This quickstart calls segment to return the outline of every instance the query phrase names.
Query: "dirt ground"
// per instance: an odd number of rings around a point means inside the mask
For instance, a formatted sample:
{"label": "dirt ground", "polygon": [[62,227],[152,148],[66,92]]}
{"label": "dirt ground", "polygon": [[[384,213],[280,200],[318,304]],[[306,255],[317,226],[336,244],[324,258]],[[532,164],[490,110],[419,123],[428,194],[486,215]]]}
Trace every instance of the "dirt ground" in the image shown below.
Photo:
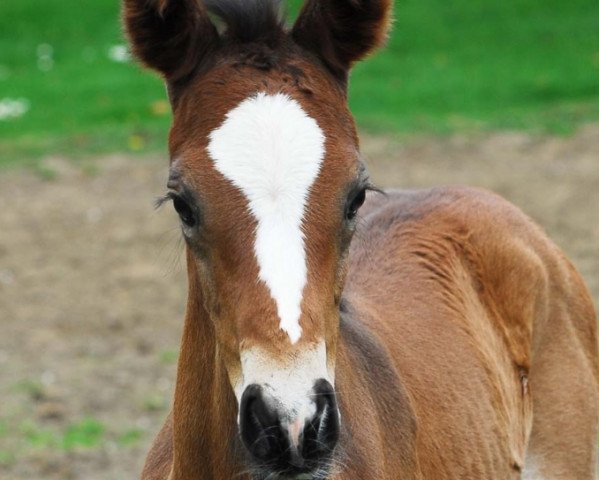
{"label": "dirt ground", "polygon": [[[137,478],[147,447],[169,408],[175,375],[175,366],[186,293],[181,244],[175,218],[169,207],[155,212],[152,201],[164,190],[167,159],[112,156],[74,163],[55,158],[46,159],[42,172],[5,172],[0,177],[0,479],[62,479],[115,480]],[[403,141],[380,137],[363,139],[363,148],[374,181],[382,186],[411,187],[444,184],[466,184],[486,187],[504,195],[538,221],[572,258],[587,281],[597,304],[599,297],[599,125],[593,125],[568,138],[539,137],[520,133]]]}

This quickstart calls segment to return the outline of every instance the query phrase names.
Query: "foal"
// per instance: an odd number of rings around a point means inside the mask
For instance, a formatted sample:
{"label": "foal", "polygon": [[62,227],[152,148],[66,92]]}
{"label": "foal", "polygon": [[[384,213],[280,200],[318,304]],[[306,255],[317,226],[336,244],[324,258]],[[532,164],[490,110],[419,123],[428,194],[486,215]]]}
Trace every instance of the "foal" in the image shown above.
{"label": "foal", "polygon": [[288,30],[282,25],[275,0],[124,0],[124,17],[135,55],[165,78],[174,117],[169,143],[171,158],[168,195],[180,217],[186,244],[189,292],[173,410],[149,453],[142,478],[180,480],[284,479],[393,480],[496,479],[590,480],[595,478],[598,390],[596,318],[589,295],[574,268],[536,225],[514,207],[488,192],[459,188],[371,195],[347,101],[348,74],[352,65],[384,41],[391,10],[390,0],[308,0],[294,26]]}

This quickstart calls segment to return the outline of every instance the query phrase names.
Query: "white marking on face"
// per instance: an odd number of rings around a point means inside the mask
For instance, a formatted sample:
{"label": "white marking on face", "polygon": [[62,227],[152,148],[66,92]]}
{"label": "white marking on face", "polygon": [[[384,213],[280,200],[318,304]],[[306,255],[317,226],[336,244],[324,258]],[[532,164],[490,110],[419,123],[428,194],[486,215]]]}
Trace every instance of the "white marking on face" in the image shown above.
{"label": "white marking on face", "polygon": [[276,304],[281,328],[287,333],[292,343],[296,343],[301,336],[300,318],[302,297],[307,275],[307,271],[302,222],[310,189],[317,177],[325,154],[323,133],[315,120],[309,116],[295,100],[284,94],[269,95],[260,93],[243,102],[228,113],[222,125],[211,133],[208,151],[217,170],[242,191],[249,203],[249,209],[257,221],[257,226],[254,251],[259,267],[259,277],[267,286]]}
{"label": "white marking on face", "polygon": [[276,408],[283,416],[284,427],[289,429],[291,436],[291,442],[296,441],[306,419],[310,419],[316,414],[316,406],[313,395],[313,388],[316,381],[323,378],[334,385],[334,378],[327,369],[326,343],[322,341],[309,348],[305,348],[288,358],[283,362],[275,360],[270,354],[260,347],[253,347],[240,352],[241,368],[241,377],[234,383],[234,389],[239,405],[244,391],[249,385],[256,384],[261,386],[268,397],[274,399]]}

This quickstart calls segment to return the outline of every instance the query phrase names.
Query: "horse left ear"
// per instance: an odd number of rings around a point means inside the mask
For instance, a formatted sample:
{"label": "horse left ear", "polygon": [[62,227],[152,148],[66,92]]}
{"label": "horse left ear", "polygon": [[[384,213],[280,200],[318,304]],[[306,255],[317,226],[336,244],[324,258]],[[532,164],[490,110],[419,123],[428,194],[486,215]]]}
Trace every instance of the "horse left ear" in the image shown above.
{"label": "horse left ear", "polygon": [[292,30],[292,37],[296,43],[317,55],[338,78],[345,82],[352,65],[380,46],[385,42],[391,21],[392,0],[308,0],[304,6]]}
{"label": "horse left ear", "polygon": [[122,0],[124,24],[135,56],[147,66],[159,72],[171,84],[178,82],[193,72],[203,58],[218,41],[218,32],[211,22],[204,4],[194,0]]}

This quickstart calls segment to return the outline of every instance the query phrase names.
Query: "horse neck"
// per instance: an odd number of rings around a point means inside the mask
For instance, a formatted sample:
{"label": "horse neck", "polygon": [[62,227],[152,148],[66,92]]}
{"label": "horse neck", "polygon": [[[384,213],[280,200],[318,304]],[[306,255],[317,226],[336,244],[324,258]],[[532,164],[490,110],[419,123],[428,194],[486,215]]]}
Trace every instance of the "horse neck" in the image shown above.
{"label": "horse neck", "polygon": [[172,480],[199,478],[207,480],[219,480],[233,477],[235,466],[234,458],[235,454],[236,424],[237,407],[224,366],[218,355],[215,333],[210,319],[204,307],[195,264],[188,256],[189,294],[177,375],[173,413],[174,418],[173,445],[173,465]]}

